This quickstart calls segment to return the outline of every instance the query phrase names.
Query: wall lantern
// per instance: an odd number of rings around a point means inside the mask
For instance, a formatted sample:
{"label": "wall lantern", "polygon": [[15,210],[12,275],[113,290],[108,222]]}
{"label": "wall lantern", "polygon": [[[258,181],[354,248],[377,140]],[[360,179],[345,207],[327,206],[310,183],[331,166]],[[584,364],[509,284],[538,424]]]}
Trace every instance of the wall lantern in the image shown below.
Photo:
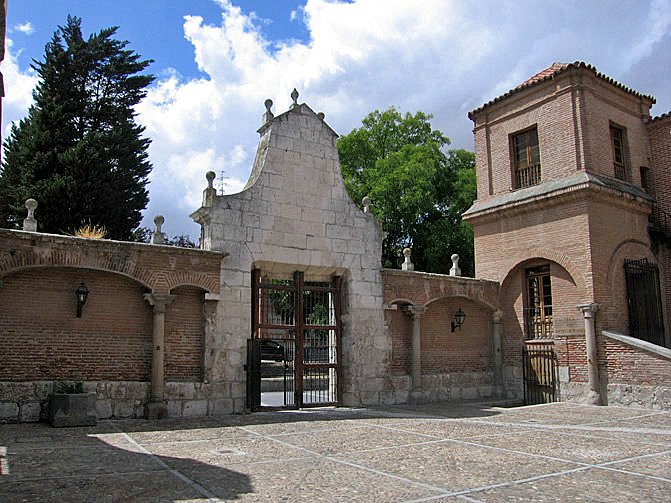
{"label": "wall lantern", "polygon": [[81,317],[82,313],[82,309],[86,302],[89,291],[84,282],[82,281],[79,287],[75,291],[77,302],[77,317]]}
{"label": "wall lantern", "polygon": [[457,312],[456,312],[454,316],[454,320],[451,323],[451,332],[455,332],[456,328],[460,330],[460,328],[464,322],[466,315],[460,307]]}

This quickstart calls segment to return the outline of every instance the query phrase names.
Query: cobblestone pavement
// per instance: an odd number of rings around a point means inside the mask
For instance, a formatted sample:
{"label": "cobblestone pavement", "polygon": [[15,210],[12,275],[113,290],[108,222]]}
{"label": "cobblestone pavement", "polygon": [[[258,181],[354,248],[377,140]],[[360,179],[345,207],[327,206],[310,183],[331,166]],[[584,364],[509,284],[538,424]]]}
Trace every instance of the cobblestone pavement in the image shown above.
{"label": "cobblestone pavement", "polygon": [[0,425],[0,502],[53,502],[154,501],[178,502],[235,501],[362,501],[371,502],[472,501],[671,501],[671,412],[575,405],[565,403],[507,409],[477,405],[444,404],[376,409],[323,409],[258,413],[252,415],[172,421],[101,421],[97,427],[55,429],[43,424]]}

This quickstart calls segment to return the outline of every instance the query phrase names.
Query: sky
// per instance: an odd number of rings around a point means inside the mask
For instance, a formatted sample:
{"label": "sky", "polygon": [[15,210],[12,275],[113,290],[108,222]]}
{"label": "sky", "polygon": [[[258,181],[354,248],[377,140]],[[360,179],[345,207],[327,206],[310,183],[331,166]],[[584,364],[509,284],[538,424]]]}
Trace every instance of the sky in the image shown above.
{"label": "sky", "polygon": [[26,116],[36,79],[30,60],[42,60],[45,45],[59,25],[65,24],[68,14],[82,17],[84,35],[118,25],[117,38],[130,41],[129,47],[153,63],[147,70],[156,76],[146,99],[136,107],[137,121],[146,127],[145,134],[152,142],[148,152],[153,166],[149,184],[150,202],[142,224],[152,228],[155,214],[165,215],[164,231],[170,235],[199,236],[199,227],[187,216],[201,205],[206,171],[216,171],[215,187],[226,193],[238,192],[245,185],[254,160],[265,99],[273,99],[275,116],[289,109],[293,87],[301,93],[298,101],[326,114],[326,122],[341,135],[351,132],[369,112],[394,106],[402,112],[422,111],[433,115],[432,125],[452,139],[452,148],[473,149],[472,125],[468,112],[495,98],[555,62],[584,61],[632,89],[656,97],[653,116],[671,111],[671,0],[335,0],[8,0],[6,55],[2,66],[6,95],[3,101],[2,136],[7,137],[11,122]]}

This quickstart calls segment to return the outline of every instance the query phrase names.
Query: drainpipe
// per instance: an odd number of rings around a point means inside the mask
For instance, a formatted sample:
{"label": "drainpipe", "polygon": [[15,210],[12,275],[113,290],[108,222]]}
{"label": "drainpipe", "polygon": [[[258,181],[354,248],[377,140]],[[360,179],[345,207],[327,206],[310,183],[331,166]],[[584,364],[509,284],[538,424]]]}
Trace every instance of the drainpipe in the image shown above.
{"label": "drainpipe", "polygon": [[595,325],[595,314],[599,308],[599,304],[595,303],[589,303],[576,306],[582,312],[584,319],[586,346],[586,351],[588,372],[589,392],[587,399],[587,403],[593,405],[602,405],[602,400],[600,388],[597,348]]}

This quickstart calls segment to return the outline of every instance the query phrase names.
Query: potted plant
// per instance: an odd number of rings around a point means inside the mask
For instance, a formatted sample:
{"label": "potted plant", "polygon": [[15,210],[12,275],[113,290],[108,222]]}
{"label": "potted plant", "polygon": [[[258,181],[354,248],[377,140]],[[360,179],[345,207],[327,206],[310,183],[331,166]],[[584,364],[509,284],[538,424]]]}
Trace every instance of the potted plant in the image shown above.
{"label": "potted plant", "polygon": [[51,425],[55,427],[76,426],[92,426],[97,424],[96,405],[96,392],[84,392],[83,382],[73,382],[61,381],[54,384],[54,392],[50,395],[48,403],[48,418]]}

